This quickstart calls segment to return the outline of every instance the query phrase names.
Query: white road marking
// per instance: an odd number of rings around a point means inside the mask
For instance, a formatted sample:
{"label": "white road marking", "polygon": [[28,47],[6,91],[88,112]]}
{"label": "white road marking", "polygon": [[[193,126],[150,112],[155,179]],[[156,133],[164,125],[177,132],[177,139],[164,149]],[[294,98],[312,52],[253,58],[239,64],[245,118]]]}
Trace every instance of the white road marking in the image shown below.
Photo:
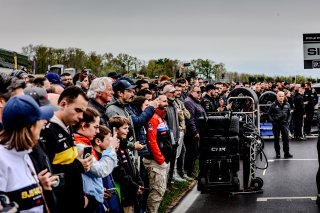
{"label": "white road marking", "polygon": [[268,160],[268,162],[281,161],[316,161],[319,159],[272,159]]}
{"label": "white road marking", "polygon": [[[264,169],[263,172],[263,177],[265,174],[267,169]],[[267,165],[266,163],[265,168]]]}
{"label": "white road marking", "polygon": [[312,199],[310,200],[314,201],[316,200],[316,196],[311,196],[309,197],[261,197],[257,198],[257,202],[265,202],[269,200],[288,200],[303,199]]}

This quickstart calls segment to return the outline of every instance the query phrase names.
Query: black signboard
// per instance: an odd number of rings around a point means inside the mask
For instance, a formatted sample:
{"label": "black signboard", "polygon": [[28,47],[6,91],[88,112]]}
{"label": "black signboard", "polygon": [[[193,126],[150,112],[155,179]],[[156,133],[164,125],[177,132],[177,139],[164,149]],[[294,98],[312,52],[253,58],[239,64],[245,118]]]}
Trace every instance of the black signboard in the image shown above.
{"label": "black signboard", "polygon": [[303,34],[303,39],[304,57],[304,69],[311,69],[320,68],[320,33],[314,33],[310,34]]}

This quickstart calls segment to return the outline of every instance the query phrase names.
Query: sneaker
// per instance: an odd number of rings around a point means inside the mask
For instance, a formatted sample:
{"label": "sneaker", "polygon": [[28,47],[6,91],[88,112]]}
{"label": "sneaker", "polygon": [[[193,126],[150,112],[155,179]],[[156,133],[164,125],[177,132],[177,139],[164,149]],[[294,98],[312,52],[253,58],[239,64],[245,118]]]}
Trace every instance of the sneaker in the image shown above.
{"label": "sneaker", "polygon": [[305,141],[307,139],[303,137],[299,137],[295,139],[298,141]]}
{"label": "sneaker", "polygon": [[280,159],[281,158],[280,154],[276,154],[276,159]]}
{"label": "sneaker", "polygon": [[289,153],[285,153],[284,156],[284,158],[289,159],[287,158],[292,158],[294,156],[288,152]]}
{"label": "sneaker", "polygon": [[187,180],[182,178],[182,177],[179,176],[181,175],[174,175],[173,177],[173,181],[175,181],[186,182]]}
{"label": "sneaker", "polygon": [[185,174],[184,173],[183,178],[188,181],[193,181],[195,179],[188,176]]}

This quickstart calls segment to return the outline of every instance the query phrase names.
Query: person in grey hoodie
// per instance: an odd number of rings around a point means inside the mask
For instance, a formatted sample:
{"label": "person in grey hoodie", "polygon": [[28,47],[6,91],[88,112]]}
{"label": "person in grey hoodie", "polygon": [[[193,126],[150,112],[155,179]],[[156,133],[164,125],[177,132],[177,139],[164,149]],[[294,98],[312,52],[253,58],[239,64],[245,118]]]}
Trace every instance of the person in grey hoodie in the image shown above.
{"label": "person in grey hoodie", "polygon": [[[178,110],[177,106],[175,102],[175,96],[174,94],[176,90],[174,86],[171,84],[167,85],[163,88],[163,94],[167,97],[168,101],[168,106],[166,112],[165,120],[166,120],[170,129],[172,145],[174,151],[174,155],[170,162],[169,181],[168,179],[169,186],[173,179],[174,167],[175,165],[176,153],[180,136],[179,127]],[[186,181],[183,179],[179,178],[175,175],[175,180],[182,181]]]}

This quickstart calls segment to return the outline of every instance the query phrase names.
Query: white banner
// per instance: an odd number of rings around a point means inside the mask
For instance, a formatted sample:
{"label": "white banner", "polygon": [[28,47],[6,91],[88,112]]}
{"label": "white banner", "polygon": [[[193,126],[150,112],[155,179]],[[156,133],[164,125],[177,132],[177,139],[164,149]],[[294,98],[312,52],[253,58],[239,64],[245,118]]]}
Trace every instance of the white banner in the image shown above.
{"label": "white banner", "polygon": [[320,43],[306,43],[302,46],[304,46],[304,60],[320,60]]}

